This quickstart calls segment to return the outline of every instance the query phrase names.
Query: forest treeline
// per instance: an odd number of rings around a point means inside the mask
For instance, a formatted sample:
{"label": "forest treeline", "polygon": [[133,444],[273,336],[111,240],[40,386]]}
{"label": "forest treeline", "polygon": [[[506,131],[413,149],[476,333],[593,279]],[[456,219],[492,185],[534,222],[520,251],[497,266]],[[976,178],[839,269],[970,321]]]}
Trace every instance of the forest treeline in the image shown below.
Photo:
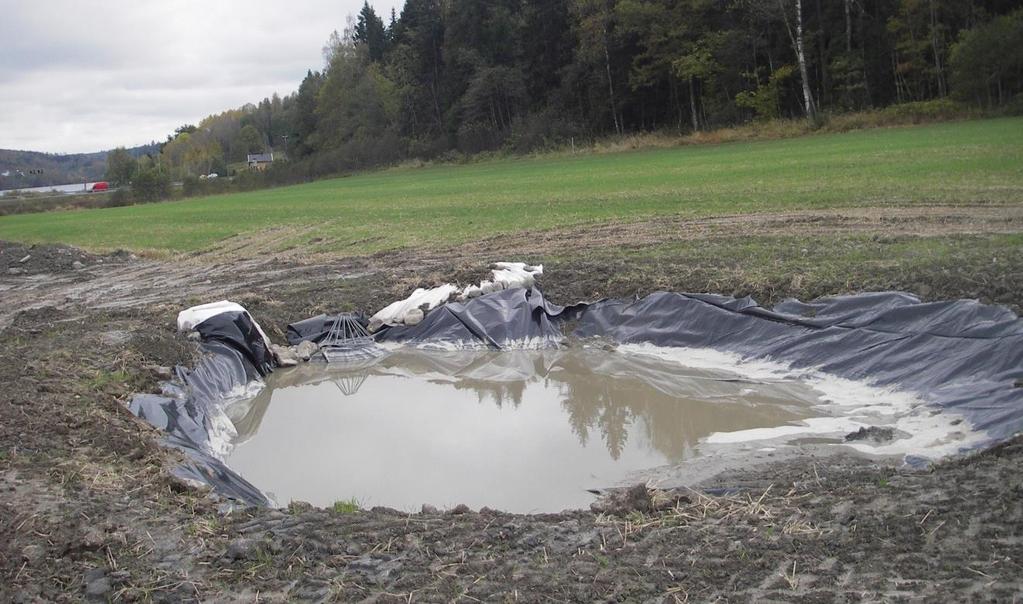
{"label": "forest treeline", "polygon": [[[617,134],[664,131],[682,134],[760,120],[801,117],[820,124],[831,115],[908,103],[963,104],[987,108],[1023,104],[1023,13],[1017,0],[407,0],[399,14],[379,15],[368,3],[326,42],[324,68],[308,72],[297,91],[209,117],[170,136],[149,168],[175,178],[225,171],[248,154],[272,150],[288,161],[275,163],[269,174],[248,177],[290,182],[413,158],[427,159],[495,150],[522,152]],[[131,180],[140,168],[112,160],[112,180]]]}

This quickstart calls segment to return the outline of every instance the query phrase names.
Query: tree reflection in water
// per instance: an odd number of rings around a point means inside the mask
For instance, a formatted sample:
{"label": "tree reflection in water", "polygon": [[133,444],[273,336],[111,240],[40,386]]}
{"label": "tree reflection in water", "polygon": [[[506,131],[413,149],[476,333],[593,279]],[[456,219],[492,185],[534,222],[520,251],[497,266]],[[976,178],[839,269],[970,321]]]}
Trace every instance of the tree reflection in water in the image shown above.
{"label": "tree reflection in water", "polygon": [[556,396],[578,441],[584,446],[598,433],[612,459],[620,458],[630,436],[640,430],[651,447],[671,462],[680,462],[700,439],[715,432],[777,426],[810,417],[810,407],[818,401],[815,392],[797,382],[744,380],[729,372],[692,369],[657,357],[585,348],[548,351],[464,351],[448,352],[403,350],[359,367],[311,365],[275,374],[262,394],[227,410],[239,433],[235,444],[248,440],[257,430],[275,389],[309,385],[330,381],[337,385],[341,396],[353,396],[366,381],[376,376],[415,378],[474,392],[480,404],[493,404],[500,408],[519,409],[528,390],[539,385]]}

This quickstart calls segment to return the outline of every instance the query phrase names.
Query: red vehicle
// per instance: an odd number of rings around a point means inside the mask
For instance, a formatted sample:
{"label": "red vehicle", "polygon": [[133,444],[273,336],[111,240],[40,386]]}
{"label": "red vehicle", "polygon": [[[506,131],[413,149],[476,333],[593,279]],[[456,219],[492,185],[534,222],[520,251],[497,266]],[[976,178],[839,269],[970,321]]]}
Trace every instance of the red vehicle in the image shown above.
{"label": "red vehicle", "polygon": [[105,191],[109,190],[109,183],[104,181],[94,183],[90,190],[92,192],[96,192]]}

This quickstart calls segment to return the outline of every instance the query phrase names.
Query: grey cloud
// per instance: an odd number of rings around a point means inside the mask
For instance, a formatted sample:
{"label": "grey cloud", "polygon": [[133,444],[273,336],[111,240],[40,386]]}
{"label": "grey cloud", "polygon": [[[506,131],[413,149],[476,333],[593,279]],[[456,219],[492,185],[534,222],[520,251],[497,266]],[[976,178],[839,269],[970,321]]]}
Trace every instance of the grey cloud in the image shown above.
{"label": "grey cloud", "polygon": [[[357,12],[363,0],[296,0],[289,2],[242,0],[156,2],[145,0],[51,0],[44,2],[0,1],[0,147],[57,152],[83,152],[161,140],[177,126],[278,93],[284,95],[295,90],[308,69],[322,69],[321,50],[331,30],[343,28],[347,14]],[[389,14],[392,2],[371,2],[383,16]]]}

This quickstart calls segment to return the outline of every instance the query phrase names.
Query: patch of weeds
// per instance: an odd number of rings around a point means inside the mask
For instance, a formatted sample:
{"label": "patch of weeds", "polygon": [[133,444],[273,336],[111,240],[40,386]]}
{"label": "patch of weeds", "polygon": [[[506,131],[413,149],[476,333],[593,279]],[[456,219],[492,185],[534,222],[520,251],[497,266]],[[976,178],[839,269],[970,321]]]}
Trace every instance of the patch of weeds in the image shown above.
{"label": "patch of weeds", "polygon": [[245,571],[250,578],[257,578],[268,579],[274,574],[273,555],[262,544],[254,550],[250,563],[246,567]]}
{"label": "patch of weeds", "polygon": [[359,512],[361,509],[360,502],[355,498],[353,497],[346,500],[341,500],[335,501],[333,505],[329,508],[334,512],[340,514],[353,514]]}
{"label": "patch of weeds", "polygon": [[269,550],[261,545],[262,546],[257,547],[254,554],[256,565],[260,567],[270,566],[273,561],[273,556]]}
{"label": "patch of weeds", "polygon": [[214,537],[219,534],[217,519],[209,518],[199,518],[190,524],[188,528],[189,534],[195,537]]}
{"label": "patch of weeds", "polygon": [[541,550],[542,551],[534,555],[533,558],[534,563],[540,566],[547,566],[550,562],[548,553],[546,547]]}
{"label": "patch of weeds", "polygon": [[328,579],[328,588],[330,592],[330,601],[342,601],[345,590],[350,586],[345,580],[349,577],[344,572],[339,576]]}
{"label": "patch of weeds", "polygon": [[129,373],[124,369],[114,371],[102,370],[98,370],[91,379],[86,380],[86,385],[92,390],[100,390],[112,385],[121,386],[127,384],[130,378]]}

